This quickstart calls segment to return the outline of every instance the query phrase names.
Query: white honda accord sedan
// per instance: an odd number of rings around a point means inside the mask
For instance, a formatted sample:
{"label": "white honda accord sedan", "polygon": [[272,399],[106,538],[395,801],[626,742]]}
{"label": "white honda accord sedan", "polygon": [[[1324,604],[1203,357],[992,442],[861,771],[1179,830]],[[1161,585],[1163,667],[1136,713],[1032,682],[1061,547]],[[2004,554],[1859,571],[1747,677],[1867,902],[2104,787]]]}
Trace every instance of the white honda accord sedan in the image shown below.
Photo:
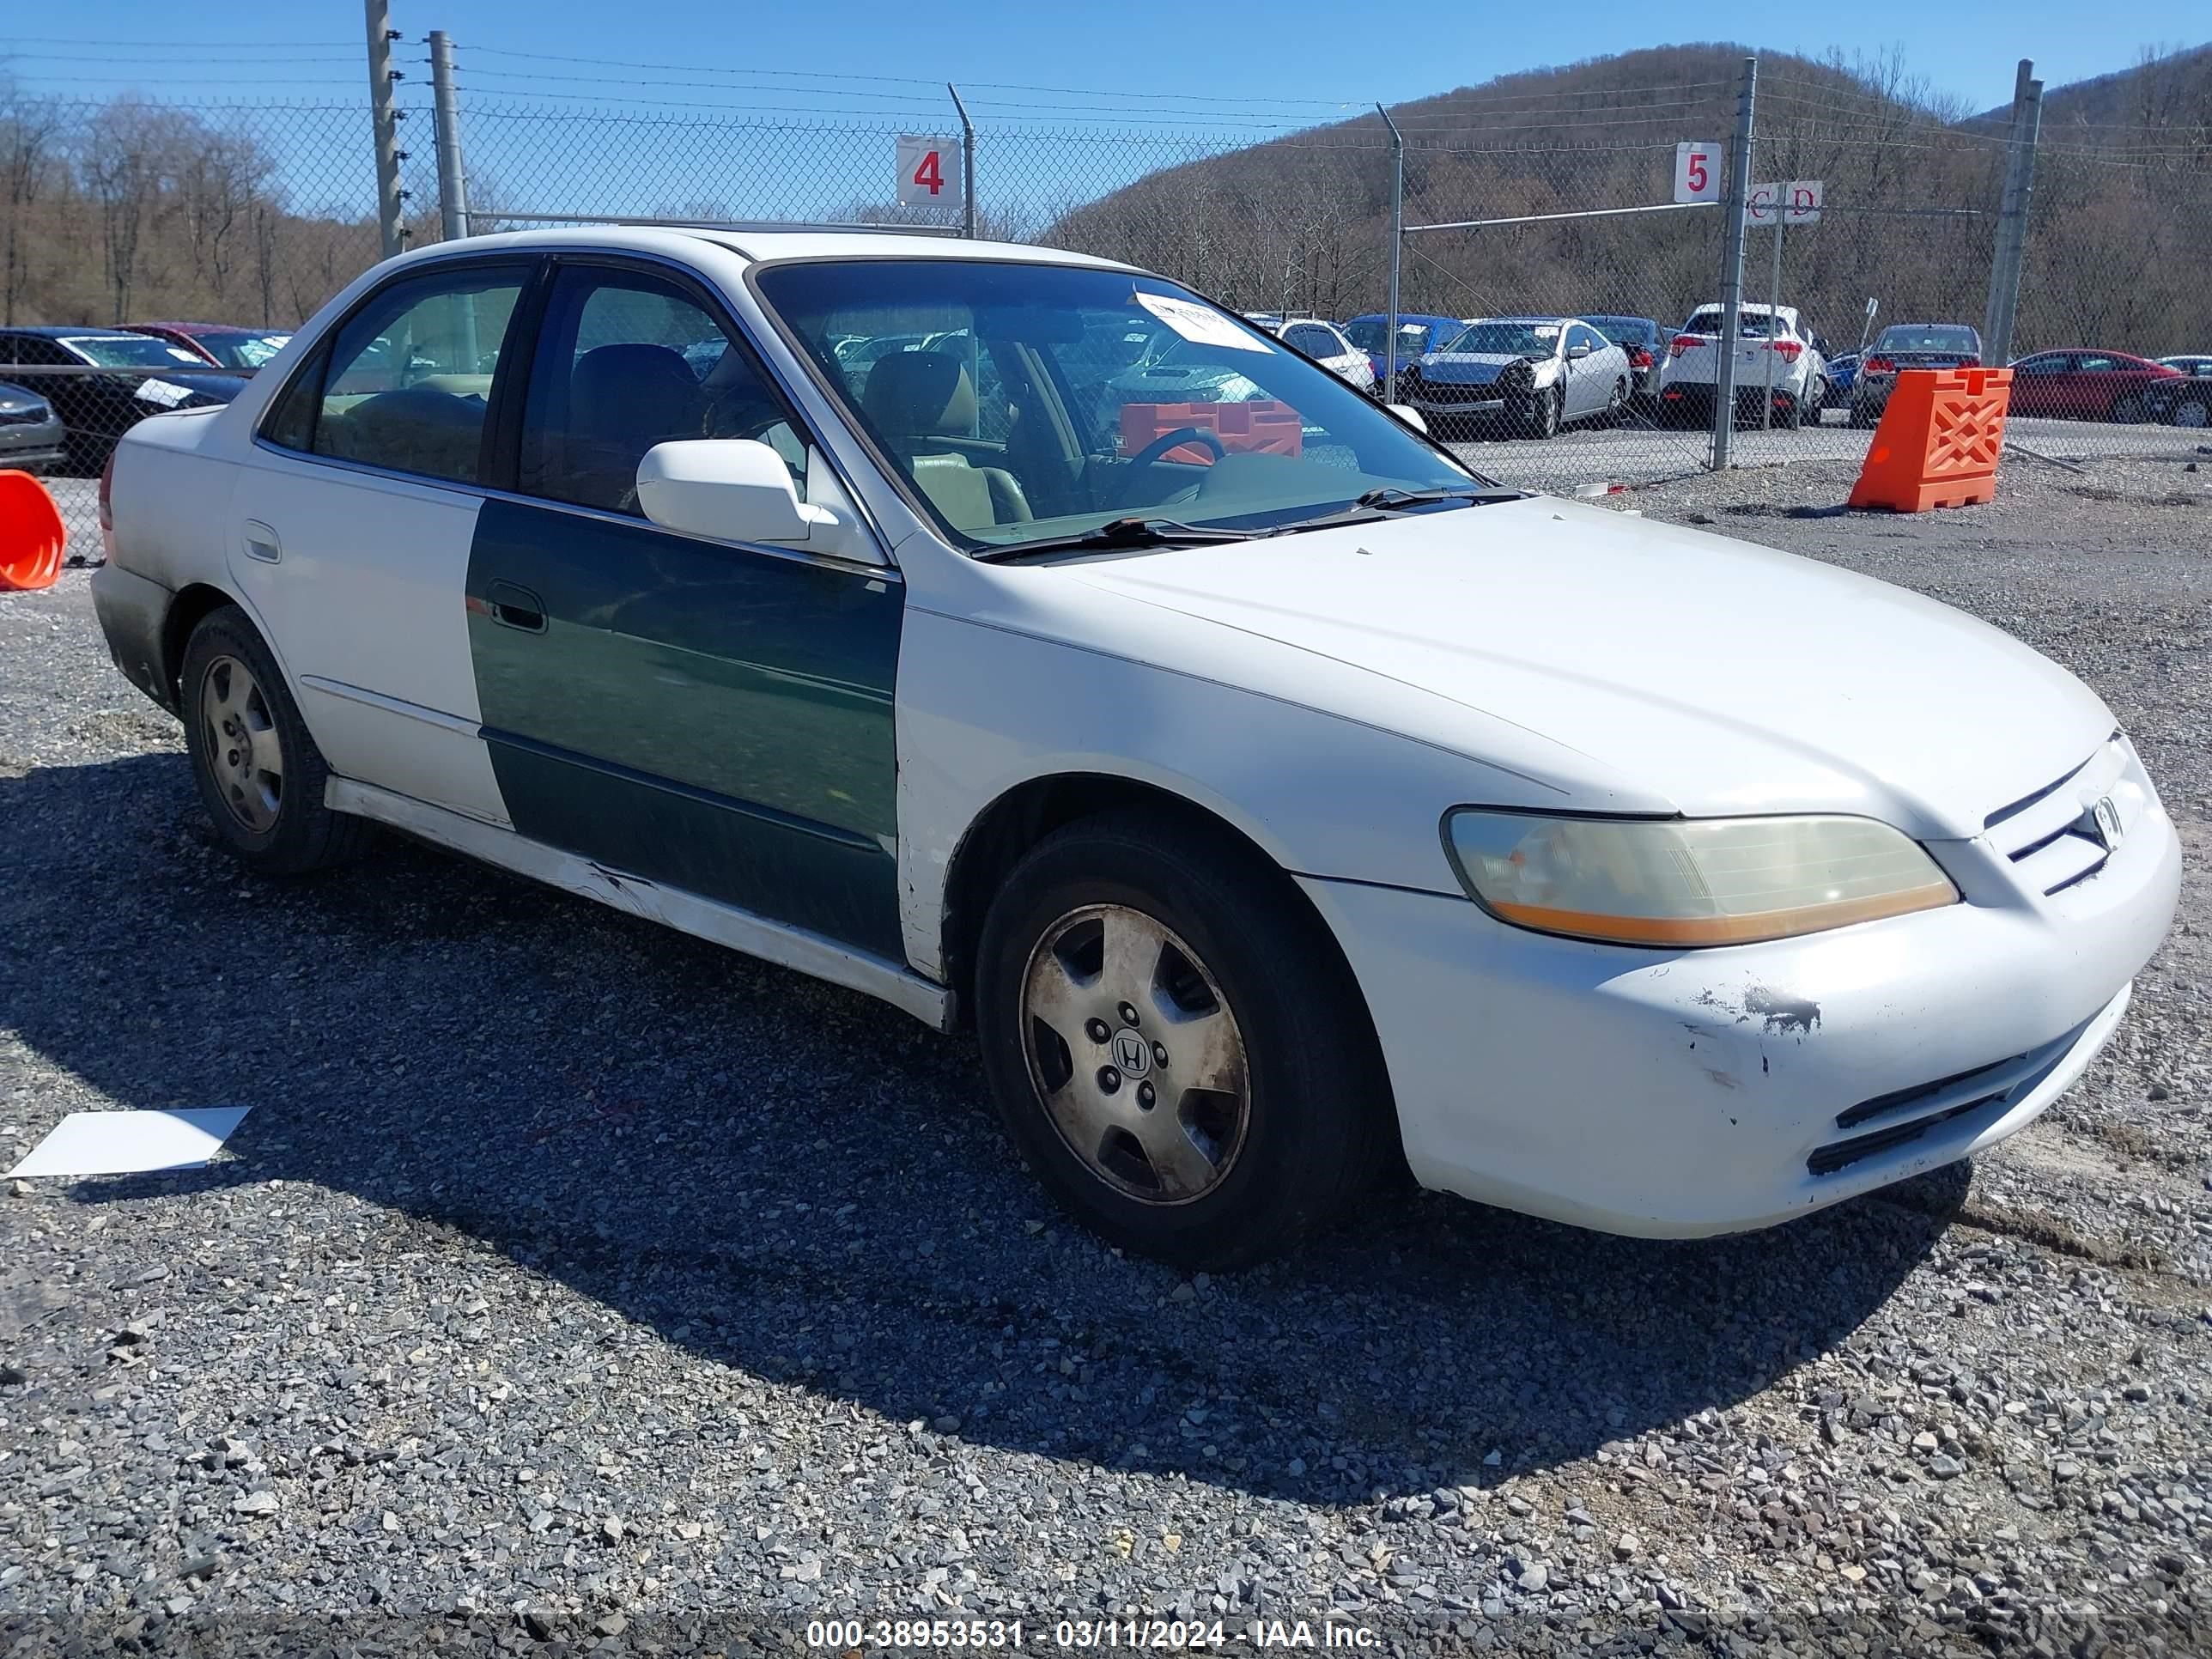
{"label": "white honda accord sedan", "polygon": [[[1229,312],[1146,272],[1051,250],[891,235],[629,228],[493,236],[426,249],[374,269],[326,306],[228,407],[149,418],[124,440],[104,489],[111,560],[94,579],[100,618],[121,670],[182,720],[205,810],[246,866],[288,878],[353,855],[378,823],[880,998],[944,1030],[971,1022],[1010,1140],[1068,1209],[1114,1242],[1191,1264],[1251,1261],[1343,1211],[1392,1159],[1431,1187],[1613,1232],[1695,1236],[1770,1224],[1976,1152],[2033,1120],[2107,1042],[2177,903],[2178,837],[2137,756],[2097,695],[2008,635],[1905,591],[1751,545],[1489,485],[1411,425]],[[1233,403],[1117,385],[1131,327],[1179,335],[1194,384],[1252,382]]]}

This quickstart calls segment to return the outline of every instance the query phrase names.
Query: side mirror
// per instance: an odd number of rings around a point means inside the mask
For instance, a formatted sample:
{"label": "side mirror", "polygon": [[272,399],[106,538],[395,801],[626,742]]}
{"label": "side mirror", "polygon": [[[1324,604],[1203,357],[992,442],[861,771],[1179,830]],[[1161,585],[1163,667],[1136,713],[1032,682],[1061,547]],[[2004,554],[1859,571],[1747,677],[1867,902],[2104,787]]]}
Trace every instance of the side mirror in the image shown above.
{"label": "side mirror", "polygon": [[1568,347],[1565,355],[1569,360],[1578,360],[1585,358],[1591,355],[1591,349],[1585,343],[1577,343]]}
{"label": "side mirror", "polygon": [[1429,429],[1425,419],[1419,410],[1409,405],[1395,404],[1386,405],[1389,410],[1404,422],[1425,434]]}
{"label": "side mirror", "polygon": [[657,444],[642,458],[637,471],[638,504],[650,522],[677,532],[722,540],[816,546],[817,550],[844,554],[842,515],[830,508],[801,503],[784,459],[767,443],[751,440],[685,440]]}

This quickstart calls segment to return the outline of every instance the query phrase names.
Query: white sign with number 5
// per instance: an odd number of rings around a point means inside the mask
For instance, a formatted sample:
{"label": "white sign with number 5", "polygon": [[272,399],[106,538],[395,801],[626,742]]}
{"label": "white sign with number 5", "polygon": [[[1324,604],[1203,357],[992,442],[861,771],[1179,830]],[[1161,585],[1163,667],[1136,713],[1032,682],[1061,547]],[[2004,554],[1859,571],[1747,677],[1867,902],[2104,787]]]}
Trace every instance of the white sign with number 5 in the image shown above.
{"label": "white sign with number 5", "polygon": [[1720,146],[1715,143],[1686,142],[1678,143],[1674,179],[1674,199],[1675,203],[1717,202],[1720,199],[1722,167]]}
{"label": "white sign with number 5", "polygon": [[960,206],[962,200],[962,147],[960,139],[902,135],[896,141],[896,201],[900,206]]}

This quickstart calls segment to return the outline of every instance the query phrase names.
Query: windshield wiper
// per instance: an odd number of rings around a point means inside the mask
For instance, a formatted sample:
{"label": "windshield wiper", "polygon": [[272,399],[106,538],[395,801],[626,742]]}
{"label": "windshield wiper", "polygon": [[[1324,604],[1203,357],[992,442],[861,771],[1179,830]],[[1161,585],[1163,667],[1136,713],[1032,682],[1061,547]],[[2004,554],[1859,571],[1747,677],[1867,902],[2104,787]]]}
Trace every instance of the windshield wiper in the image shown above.
{"label": "windshield wiper", "polygon": [[1409,489],[1395,486],[1384,486],[1367,490],[1345,508],[1275,526],[1262,534],[1278,536],[1350,523],[1371,520],[1379,516],[1443,503],[1481,506],[1528,498],[1529,492],[1504,488],[1454,487]]}
{"label": "windshield wiper", "polygon": [[1393,511],[1443,501],[1462,501],[1470,505],[1483,505],[1524,498],[1528,492],[1510,489],[1458,486],[1445,486],[1411,490],[1395,486],[1382,486],[1365,491],[1352,503],[1352,509]]}
{"label": "windshield wiper", "polygon": [[1158,517],[1127,517],[1111,520],[1094,530],[1071,536],[1028,542],[978,552],[975,556],[987,562],[1047,553],[1136,549],[1241,542],[1253,538],[1251,532],[1211,526],[1195,526]]}

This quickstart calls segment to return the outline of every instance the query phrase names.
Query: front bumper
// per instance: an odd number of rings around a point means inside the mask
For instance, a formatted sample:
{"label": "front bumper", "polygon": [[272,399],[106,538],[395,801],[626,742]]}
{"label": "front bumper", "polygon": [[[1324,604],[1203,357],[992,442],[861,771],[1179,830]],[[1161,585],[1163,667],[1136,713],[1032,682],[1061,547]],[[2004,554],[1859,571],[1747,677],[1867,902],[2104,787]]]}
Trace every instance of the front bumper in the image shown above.
{"label": "front bumper", "polygon": [[1408,1163],[1424,1186],[1608,1232],[1654,1237],[1701,1237],[1775,1224],[1968,1156],[2021,1129],[2072,1084],[2109,1038],[2126,1006],[2132,979],[2161,940],[2177,905],[2181,856],[2172,823],[2153,797],[2098,873],[2049,898],[2003,879],[2006,860],[1984,839],[1934,848],[1973,902],[1798,939],[1674,954],[1554,939],[1505,926],[1462,898],[1302,878],[1358,976],[1387,1060]]}

